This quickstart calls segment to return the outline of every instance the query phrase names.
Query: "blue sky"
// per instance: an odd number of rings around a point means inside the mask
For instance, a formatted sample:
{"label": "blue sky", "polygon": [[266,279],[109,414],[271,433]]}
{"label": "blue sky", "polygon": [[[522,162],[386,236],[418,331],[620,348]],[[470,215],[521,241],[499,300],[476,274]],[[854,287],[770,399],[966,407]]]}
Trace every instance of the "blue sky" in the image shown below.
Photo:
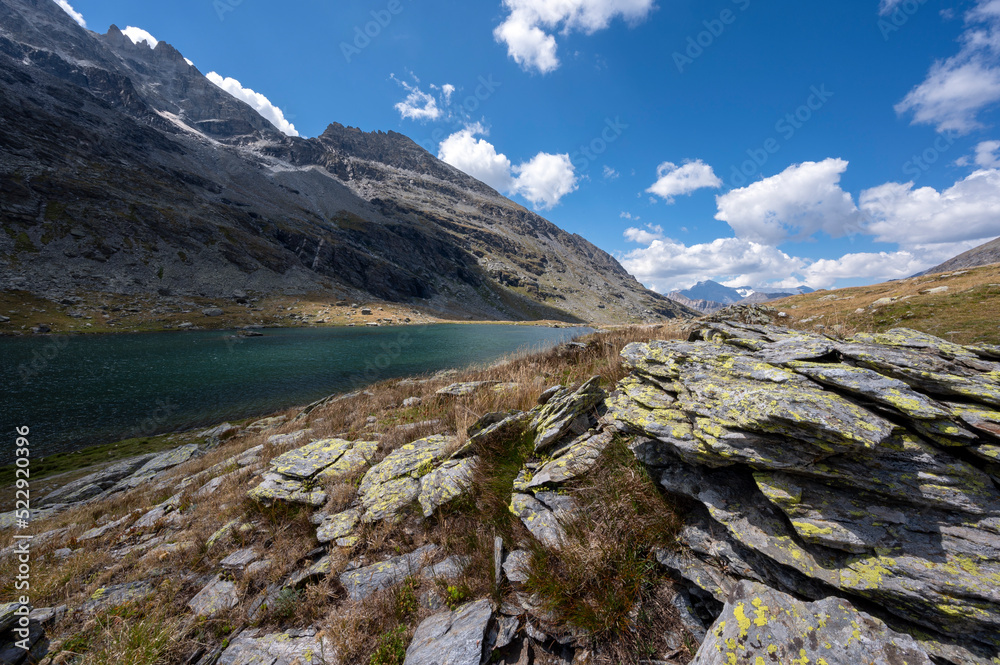
{"label": "blue sky", "polygon": [[580,234],[614,255],[646,285],[664,292],[710,278],[730,285],[839,287],[906,277],[1000,234],[1000,0],[846,0],[824,3],[775,0],[499,0],[459,3],[406,0],[362,0],[267,2],[260,0],[175,0],[170,3],[139,3],[123,0],[69,0],[91,30],[105,32],[111,23],[169,42],[220,85],[253,103],[285,131],[316,137],[333,121],[370,130],[395,130],[568,230]]}

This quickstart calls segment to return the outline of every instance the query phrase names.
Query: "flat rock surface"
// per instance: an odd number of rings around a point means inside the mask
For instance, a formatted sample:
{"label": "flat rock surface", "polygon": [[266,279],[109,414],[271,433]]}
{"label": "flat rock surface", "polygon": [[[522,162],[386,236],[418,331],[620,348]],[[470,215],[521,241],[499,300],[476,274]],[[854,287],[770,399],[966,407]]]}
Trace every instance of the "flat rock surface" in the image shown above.
{"label": "flat rock surface", "polygon": [[404,665],[479,665],[483,656],[483,645],[487,626],[492,616],[492,610],[488,600],[481,600],[459,608],[453,612],[446,612],[429,617],[419,625],[407,650]]}
{"label": "flat rock surface", "polygon": [[421,489],[420,478],[432,472],[454,444],[454,438],[438,435],[434,435],[406,444],[393,451],[381,462],[370,469],[363,478],[359,487],[359,497],[364,510],[363,521],[370,522],[393,518],[403,508],[418,499]]}
{"label": "flat rock surface", "polygon": [[427,545],[411,553],[388,559],[388,560],[341,574],[339,579],[351,599],[357,601],[363,600],[373,593],[403,581],[407,576],[418,575],[424,567],[425,559],[433,555],[438,548],[433,545]]}
{"label": "flat rock surface", "polygon": [[197,616],[211,617],[218,613],[235,607],[239,600],[239,594],[235,583],[220,576],[217,576],[197,594],[191,600],[188,605]]}
{"label": "flat rock surface", "polygon": [[264,634],[261,630],[251,629],[235,637],[219,658],[216,665],[335,665],[339,662],[335,655],[334,646],[326,639],[320,637],[315,629],[301,630],[289,630],[284,632]]}
{"label": "flat rock surface", "polygon": [[911,636],[894,632],[878,619],[858,611],[845,599],[834,597],[811,603],[806,603],[757,583],[742,582],[733,591],[720,616],[708,633],[691,665],[729,665],[733,663],[825,663],[829,665],[932,665],[930,658]]}

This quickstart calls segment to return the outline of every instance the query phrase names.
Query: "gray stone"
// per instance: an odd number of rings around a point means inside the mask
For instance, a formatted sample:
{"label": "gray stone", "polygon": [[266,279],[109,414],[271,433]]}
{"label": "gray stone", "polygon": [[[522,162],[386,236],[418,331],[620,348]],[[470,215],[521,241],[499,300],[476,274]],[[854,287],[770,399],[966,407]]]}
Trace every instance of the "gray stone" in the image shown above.
{"label": "gray stone", "polygon": [[228,570],[241,571],[247,568],[250,564],[259,559],[259,555],[254,548],[246,548],[234,552],[222,560],[220,564],[222,568]]}
{"label": "gray stone", "polygon": [[458,460],[449,460],[420,479],[420,491],[418,499],[425,517],[430,517],[437,508],[466,493],[472,484],[472,477],[478,457]]}
{"label": "gray stone", "polygon": [[189,444],[167,452],[158,455],[147,462],[135,472],[134,476],[142,476],[158,473],[186,462],[197,454],[199,449],[198,444]]}
{"label": "gray stone", "polygon": [[549,548],[560,549],[566,537],[565,529],[551,509],[529,494],[513,494],[510,510],[517,516],[536,539]]}
{"label": "gray stone", "polygon": [[404,665],[479,665],[483,657],[483,647],[487,627],[493,613],[488,600],[481,600],[462,607],[453,612],[447,612],[435,615],[425,620],[419,625],[407,650]]}
{"label": "gray stone", "polygon": [[361,517],[360,511],[356,509],[350,509],[333,516],[327,517],[320,525],[317,531],[317,538],[320,543],[326,543],[341,540],[348,537],[353,533],[360,521]]}
{"label": "gray stone", "polygon": [[460,578],[463,574],[470,561],[470,557],[456,556],[451,556],[438,563],[426,566],[420,572],[421,576],[430,579],[437,579],[452,580]]}
{"label": "gray stone", "polygon": [[561,484],[584,475],[594,468],[603,452],[611,442],[613,438],[612,433],[602,433],[598,434],[586,433],[577,438],[570,444],[558,452],[553,460],[544,465],[532,478],[527,484],[528,488],[541,487],[552,484]]}
{"label": "gray stone", "polygon": [[202,310],[202,314],[207,317],[218,317],[224,314],[223,310],[219,308],[207,308]]}
{"label": "gray stone", "polygon": [[262,483],[248,493],[251,499],[268,504],[278,501],[293,503],[299,503],[315,507],[320,507],[326,503],[328,496],[326,492],[319,488],[308,486],[303,481],[291,479],[276,473],[264,474]]}
{"label": "gray stone", "polygon": [[575,391],[563,390],[552,396],[547,403],[539,408],[530,425],[535,434],[535,452],[541,452],[558,442],[564,435],[573,432],[580,435],[589,428],[589,414],[605,397],[605,393],[600,387],[601,376],[591,378]]}
{"label": "gray stone", "polygon": [[218,659],[216,665],[333,665],[338,662],[333,645],[328,639],[319,635],[315,629],[297,630],[265,634],[261,629],[252,629],[241,633],[234,638]]}
{"label": "gray stone", "polygon": [[527,581],[531,558],[531,556],[526,550],[513,550],[506,558],[502,566],[508,580],[515,583],[523,583]]}
{"label": "gray stone", "polygon": [[343,573],[339,578],[341,583],[347,591],[350,598],[355,601],[363,600],[373,593],[403,581],[407,576],[419,574],[424,567],[424,560],[436,553],[437,547],[433,545],[427,545],[409,554],[391,558],[385,561]]}
{"label": "gray stone", "polygon": [[493,555],[494,565],[494,581],[497,588],[499,588],[502,581],[503,570],[502,565],[504,561],[504,547],[503,540],[500,536],[496,536],[494,542],[494,551]]}
{"label": "gray stone", "polygon": [[734,589],[720,617],[709,630],[707,638],[698,651],[691,665],[726,665],[732,663],[826,663],[830,665],[901,665],[933,665],[928,655],[912,637],[892,631],[880,620],[857,610],[846,599],[832,597],[808,604],[758,583],[742,582]]}
{"label": "gray stone", "polygon": [[20,615],[30,613],[30,606],[18,602],[0,603],[0,634],[5,632],[18,621]]}
{"label": "gray stone", "polygon": [[32,610],[29,615],[29,619],[38,623],[45,627],[50,627],[57,623],[68,613],[68,608],[65,604],[60,606],[51,608],[43,608]]}
{"label": "gray stone", "polygon": [[106,609],[120,606],[127,603],[144,599],[153,593],[153,587],[147,582],[143,581],[131,582],[98,589],[91,595],[90,599],[81,606],[80,610],[85,613],[91,613]]}
{"label": "gray stone", "polygon": [[87,531],[78,537],[77,541],[84,541],[101,538],[108,533],[129,524],[133,519],[132,513],[100,527],[96,527]]}
{"label": "gray stone", "polygon": [[[1000,492],[988,473],[1000,478],[994,463],[1000,454],[993,429],[1000,423],[998,366],[967,348],[914,331],[897,330],[838,341],[764,325],[756,326],[727,322],[704,327],[691,336],[694,342],[656,342],[628,345],[621,354],[632,372],[608,399],[604,420],[612,430],[636,437],[630,445],[637,458],[652,468],[667,492],[693,499],[698,507],[687,514],[678,538],[685,551],[657,553],[662,564],[718,599],[727,598],[741,579],[758,580],[777,590],[816,600],[834,591],[870,602],[907,629],[937,632],[977,653],[1000,650],[1000,540]],[[935,646],[935,655],[943,658],[959,646]]]}
{"label": "gray stone", "polygon": [[274,435],[269,436],[267,440],[268,444],[275,446],[293,445],[301,441],[307,437],[312,430],[300,430],[291,433]]}
{"label": "gray stone", "polygon": [[476,392],[484,386],[490,385],[495,382],[481,381],[469,382],[451,384],[444,388],[438,390],[436,394],[442,396],[460,397],[470,395]]}
{"label": "gray stone", "polygon": [[434,470],[437,462],[446,457],[448,449],[454,445],[455,438],[435,435],[402,446],[388,455],[383,461],[369,470],[362,479],[358,493],[364,513],[362,520],[367,523],[395,518],[401,510],[416,500],[420,494],[421,488],[420,478]]}
{"label": "gray stone", "polygon": [[240,431],[239,427],[228,422],[203,431],[198,434],[198,437],[203,438],[210,438],[225,439],[234,435]]}
{"label": "gray stone", "polygon": [[210,617],[234,607],[239,603],[239,594],[235,583],[220,576],[216,577],[189,601],[188,605],[196,616]]}

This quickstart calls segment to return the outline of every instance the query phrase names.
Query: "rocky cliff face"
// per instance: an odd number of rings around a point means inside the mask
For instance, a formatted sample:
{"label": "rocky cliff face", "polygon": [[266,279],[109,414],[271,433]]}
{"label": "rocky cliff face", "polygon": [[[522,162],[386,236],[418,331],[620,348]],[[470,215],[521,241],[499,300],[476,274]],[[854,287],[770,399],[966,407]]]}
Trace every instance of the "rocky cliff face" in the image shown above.
{"label": "rocky cliff face", "polygon": [[[667,493],[692,501],[695,506],[680,537],[685,551],[660,553],[660,561],[690,586],[689,590],[752,612],[753,592],[740,585],[743,580],[763,584],[781,593],[817,600],[833,595],[863,606],[893,628],[910,634],[937,663],[1000,663],[1000,463],[1000,347],[964,347],[909,330],[858,336],[845,341],[773,327],[732,323],[707,323],[687,341],[630,345],[622,354],[634,371],[609,401],[608,419],[617,431],[641,437],[632,444],[636,455],[652,468]],[[767,644],[734,635],[720,622],[717,634],[737,639],[712,639],[713,649],[699,658],[698,663],[749,662],[766,654]],[[808,631],[785,638],[808,641]]]}
{"label": "rocky cliff face", "polygon": [[400,134],[366,133],[334,124],[320,137],[308,140],[284,136],[252,109],[215,86],[168,44],[135,45],[114,26],[103,36],[78,27],[52,0],[0,0],[0,215],[5,233],[0,236],[0,280],[5,288],[28,290],[51,297],[93,292],[229,296],[235,291],[329,294],[331,298],[373,298],[418,304],[445,313],[488,318],[550,318],[606,322],[685,315],[687,310],[643,288],[615,260],[580,237],[565,232],[440,161]]}

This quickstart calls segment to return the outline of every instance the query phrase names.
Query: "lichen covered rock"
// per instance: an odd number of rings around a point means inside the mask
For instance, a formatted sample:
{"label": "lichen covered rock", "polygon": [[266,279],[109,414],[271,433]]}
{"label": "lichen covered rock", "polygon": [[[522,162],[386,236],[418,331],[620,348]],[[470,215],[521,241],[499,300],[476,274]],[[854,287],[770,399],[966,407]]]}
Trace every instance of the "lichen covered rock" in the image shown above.
{"label": "lichen covered rock", "polygon": [[760,581],[779,591],[816,599],[835,593],[867,601],[891,615],[901,625],[942,637],[928,651],[955,662],[948,649],[961,649],[970,662],[992,662],[1000,648],[1000,496],[989,455],[997,450],[998,365],[970,349],[914,331],[900,330],[843,341],[771,326],[727,322],[702,324],[688,342],[656,342],[628,345],[621,354],[632,372],[608,399],[605,419],[614,431],[635,437],[631,447],[668,493],[694,500],[701,508],[691,513],[678,538],[688,551],[660,553],[660,560],[691,585],[724,600],[744,580]]}
{"label": "lichen covered rock", "polygon": [[857,610],[846,599],[831,597],[809,604],[758,583],[741,582],[733,591],[720,617],[710,629],[691,665],[727,665],[734,663],[811,663],[831,665],[901,665],[932,665],[929,656],[911,636],[894,632],[878,619]]}
{"label": "lichen covered rock", "polygon": [[601,376],[590,379],[576,390],[564,389],[551,396],[545,404],[533,411],[534,417],[530,424],[530,428],[535,434],[535,452],[541,452],[550,447],[571,431],[580,435],[591,427],[590,412],[603,401],[606,395],[600,387]]}
{"label": "lichen covered rock", "polygon": [[395,518],[402,509],[417,500],[421,492],[421,478],[431,473],[442,459],[446,458],[455,441],[452,437],[434,435],[402,446],[391,453],[382,461],[366,473],[359,487],[359,497],[363,512],[363,521],[367,523]]}

